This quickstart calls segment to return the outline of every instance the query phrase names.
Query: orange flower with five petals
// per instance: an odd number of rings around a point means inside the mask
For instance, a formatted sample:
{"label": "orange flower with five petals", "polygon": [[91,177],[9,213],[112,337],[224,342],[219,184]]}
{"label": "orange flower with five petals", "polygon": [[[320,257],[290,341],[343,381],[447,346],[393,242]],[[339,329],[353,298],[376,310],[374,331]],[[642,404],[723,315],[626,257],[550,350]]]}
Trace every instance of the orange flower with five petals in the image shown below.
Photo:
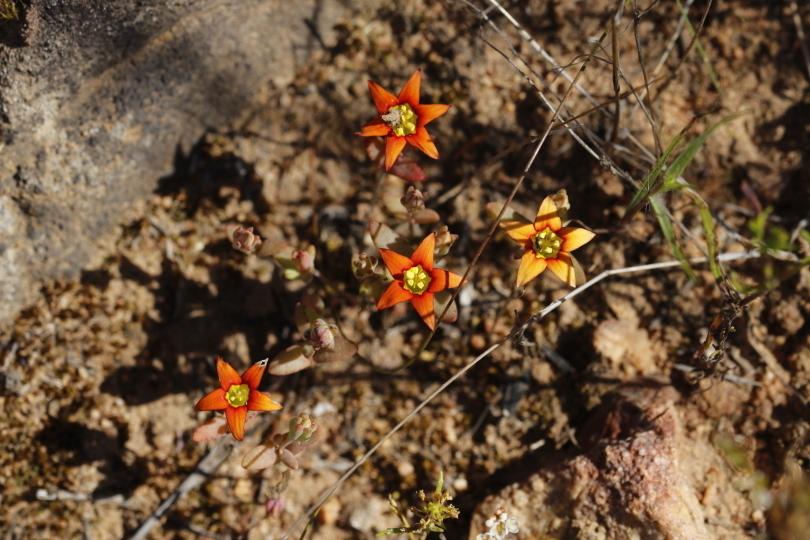
{"label": "orange flower with five petals", "polygon": [[388,249],[379,249],[383,261],[394,279],[377,303],[376,309],[381,310],[402,302],[410,301],[414,308],[431,330],[435,329],[434,293],[463,285],[461,276],[443,269],[434,268],[435,234],[429,234],[421,243],[409,258]]}
{"label": "orange flower with five petals", "polygon": [[424,105],[419,103],[421,70],[416,70],[396,97],[372,80],[367,82],[373,100],[380,114],[364,126],[357,135],[368,137],[373,136],[385,137],[385,169],[389,170],[394,164],[397,158],[407,144],[410,144],[434,159],[438,159],[439,154],[425,127],[430,122],[447,112],[451,106],[442,104]]}
{"label": "orange flower with five petals", "polygon": [[541,204],[533,223],[520,221],[502,221],[499,225],[511,238],[525,249],[522,256],[517,276],[517,287],[523,286],[547,268],[564,282],[574,287],[584,281],[584,274],[576,261],[570,253],[590,241],[596,234],[585,229],[573,227],[563,227],[558,208],[552,196],[547,196]]}
{"label": "orange flower with five petals", "polygon": [[267,360],[260,361],[246,370],[241,377],[230,365],[217,357],[217,371],[221,387],[202,398],[196,405],[198,411],[224,410],[229,429],[236,440],[243,441],[245,424],[248,410],[255,411],[272,411],[281,409],[282,405],[274,401],[267,395],[257,390],[267,365]]}

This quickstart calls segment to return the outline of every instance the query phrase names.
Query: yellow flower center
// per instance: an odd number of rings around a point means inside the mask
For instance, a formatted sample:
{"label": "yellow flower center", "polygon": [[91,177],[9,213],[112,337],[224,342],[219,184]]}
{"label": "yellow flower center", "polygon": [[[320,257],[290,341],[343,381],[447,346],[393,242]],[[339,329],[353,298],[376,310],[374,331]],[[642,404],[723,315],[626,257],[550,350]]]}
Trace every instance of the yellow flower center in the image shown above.
{"label": "yellow flower center", "polygon": [[250,389],[247,384],[243,384],[239,385],[232,385],[226,394],[226,399],[231,406],[238,407],[246,405],[249,398]]}
{"label": "yellow flower center", "polygon": [[419,295],[423,294],[427,289],[432,279],[423,268],[420,264],[407,270],[403,274],[403,285],[406,290],[414,294]]}
{"label": "yellow flower center", "polygon": [[418,117],[410,105],[406,103],[391,107],[388,113],[382,116],[382,120],[392,129],[395,135],[400,136],[406,136],[414,134],[416,130]]}
{"label": "yellow flower center", "polygon": [[547,228],[532,237],[532,243],[536,258],[542,258],[546,259],[551,258],[556,258],[561,248],[562,240],[560,237],[548,228]]}

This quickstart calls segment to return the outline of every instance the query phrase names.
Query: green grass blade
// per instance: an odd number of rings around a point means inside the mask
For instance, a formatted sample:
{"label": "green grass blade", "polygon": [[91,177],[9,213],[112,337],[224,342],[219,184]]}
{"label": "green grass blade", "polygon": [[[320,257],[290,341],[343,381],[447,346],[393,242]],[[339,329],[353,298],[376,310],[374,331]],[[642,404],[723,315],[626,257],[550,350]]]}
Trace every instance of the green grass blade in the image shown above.
{"label": "green grass blade", "polygon": [[667,191],[684,187],[684,184],[678,182],[678,179],[699,150],[714,130],[734,119],[738,118],[741,114],[736,114],[725,117],[714,124],[688,144],[684,151],[677,156],[664,174],[664,181],[661,187],[656,193],[662,193]]}
{"label": "green grass blade", "polygon": [[715,224],[708,206],[701,196],[692,190],[690,190],[693,195],[699,211],[707,244],[709,265],[714,278],[719,282],[723,277],[718,258],[718,240],[715,231]]}
{"label": "green grass blade", "polygon": [[675,256],[681,264],[684,271],[693,282],[700,283],[698,278],[675,239],[674,230],[672,222],[667,214],[665,207],[661,199],[656,197],[650,199],[651,205],[661,227],[664,236]]}
{"label": "green grass blade", "polygon": [[649,196],[655,191],[656,186],[656,182],[669,157],[680,142],[684,135],[686,130],[696,121],[693,119],[688,126],[677,135],[659,159],[642,184],[640,189],[635,195],[628,206],[628,211],[625,216],[625,220],[629,219],[646,201]]}

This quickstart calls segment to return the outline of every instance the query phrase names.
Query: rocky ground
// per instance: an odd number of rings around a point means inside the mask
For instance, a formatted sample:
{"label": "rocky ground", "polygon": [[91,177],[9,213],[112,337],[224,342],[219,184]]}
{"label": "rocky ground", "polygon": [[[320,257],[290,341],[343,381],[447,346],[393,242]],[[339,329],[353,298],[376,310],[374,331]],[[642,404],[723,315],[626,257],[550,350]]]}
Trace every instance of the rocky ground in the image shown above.
{"label": "rocky ground", "polygon": [[[352,253],[377,254],[366,227],[371,219],[393,226],[414,245],[437,226],[402,223],[383,205],[383,192],[405,193],[406,182],[387,177],[370,162],[356,131],[376,114],[368,93],[367,78],[397,92],[415,69],[423,69],[422,102],[453,104],[449,112],[428,126],[442,157],[434,161],[411,149],[405,152],[426,171],[427,204],[459,239],[441,264],[460,274],[469,266],[491,223],[483,206],[506,198],[535,147],[530,138],[545,131],[551,116],[525,72],[554,104],[569,86],[549,58],[575,75],[617,8],[609,2],[515,2],[502,4],[547,53],[544,58],[490,2],[486,12],[502,35],[464,2],[408,1],[382,5],[343,22],[289,85],[267,87],[260,104],[238,123],[208,134],[177,157],[174,175],[155,180],[155,193],[122,213],[114,249],[99,266],[85,269],[79,280],[47,282],[36,302],[0,330],[3,419],[0,424],[0,529],[3,538],[129,538],[219,442],[194,443],[191,432],[213,414],[194,411],[195,402],[218,385],[213,361],[220,355],[241,372],[251,363],[275,355],[301,338],[293,320],[294,305],[306,295],[321,298],[327,318],[360,347],[356,356],[283,377],[266,377],[262,387],[284,403],[283,411],[269,414],[203,483],[176,502],[151,532],[150,538],[280,538],[342,473],[438,386],[525,319],[571,290],[549,272],[515,292],[515,245],[500,231],[490,241],[461,291],[458,322],[443,325],[413,365],[396,375],[384,374],[417,354],[429,331],[408,304],[377,313],[350,270]],[[607,270],[675,259],[649,207],[622,223],[635,188],[615,171],[643,180],[653,166],[657,134],[664,149],[696,114],[701,118],[685,132],[687,142],[730,113],[744,114],[715,131],[682,175],[709,204],[722,253],[784,243],[781,253],[723,265],[742,298],[763,291],[738,312],[722,359],[712,364],[695,355],[717,316],[739,306],[725,298],[706,266],[696,264],[697,282],[676,267],[609,277],[563,305],[483,359],[382,446],[325,504],[307,537],[315,539],[367,538],[400,522],[386,502],[393,492],[407,505],[418,505],[417,489],[432,493],[439,470],[461,516],[446,521],[448,539],[476,538],[499,505],[520,521],[520,531],[506,538],[756,538],[801,539],[807,530],[810,460],[810,349],[805,319],[810,315],[810,272],[789,261],[809,254],[802,235],[810,202],[810,78],[790,3],[730,1],[713,4],[696,51],[687,27],[669,45],[681,14],[675,2],[659,2],[638,21],[637,34],[648,76],[663,57],[660,75],[675,74],[653,92],[654,130],[632,97],[623,101],[618,138],[612,143],[614,105],[578,120],[597,137],[588,144],[614,161],[613,170],[586,152],[566,130],[556,131],[543,146],[512,206],[530,215],[545,196],[566,188],[571,204],[569,217],[599,234],[576,254],[589,278]],[[239,465],[245,453],[302,411],[320,422],[322,440],[300,456],[300,470],[248,472]],[[263,239],[316,248],[320,277],[309,283],[286,279],[272,257],[235,251],[226,233],[227,224],[252,226]],[[566,103],[577,115],[614,97],[609,36]],[[674,218],[676,240],[688,257],[701,257],[706,245],[697,208],[689,195],[677,192],[663,199]],[[632,9],[625,10],[616,39],[623,75],[643,89]],[[755,218],[770,207],[764,240],[757,240]],[[689,20],[698,26],[705,4],[689,9]],[[797,21],[810,29],[810,11],[802,5]]]}

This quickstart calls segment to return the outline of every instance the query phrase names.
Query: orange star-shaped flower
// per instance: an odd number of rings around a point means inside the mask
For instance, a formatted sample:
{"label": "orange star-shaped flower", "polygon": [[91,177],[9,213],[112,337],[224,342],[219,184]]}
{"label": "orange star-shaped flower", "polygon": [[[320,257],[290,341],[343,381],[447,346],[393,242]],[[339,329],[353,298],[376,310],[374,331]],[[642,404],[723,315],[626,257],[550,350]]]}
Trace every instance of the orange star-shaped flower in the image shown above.
{"label": "orange star-shaped flower", "polygon": [[596,234],[585,229],[570,227],[563,227],[557,206],[552,196],[547,196],[539,207],[534,223],[519,221],[503,221],[499,225],[514,241],[525,248],[517,274],[517,286],[523,286],[547,268],[553,273],[570,286],[576,286],[584,280],[584,274],[575,259],[569,253],[582,246],[591,240]]}
{"label": "orange star-shaped flower", "polygon": [[435,234],[429,234],[421,243],[409,258],[388,249],[380,249],[381,258],[392,275],[394,280],[380,298],[376,306],[377,310],[385,309],[401,302],[410,301],[424,321],[431,329],[435,329],[434,293],[448,289],[457,287],[462,284],[462,277],[454,273],[442,269],[434,268]]}
{"label": "orange star-shaped flower", "polygon": [[419,104],[421,70],[416,70],[396,97],[373,81],[368,80],[368,86],[375,104],[380,114],[364,126],[358,134],[365,137],[374,136],[386,137],[385,156],[385,170],[390,169],[407,143],[412,145],[434,159],[438,158],[439,154],[426,129],[425,125],[448,111],[451,106],[442,104],[424,105]]}
{"label": "orange star-shaped flower", "polygon": [[200,411],[220,410],[224,409],[229,428],[234,438],[240,441],[244,439],[244,429],[248,410],[259,411],[274,411],[282,408],[281,404],[277,403],[265,394],[257,390],[267,365],[267,360],[260,361],[246,370],[241,377],[237,373],[230,365],[217,357],[217,371],[221,387],[208,394],[197,403],[196,409]]}

